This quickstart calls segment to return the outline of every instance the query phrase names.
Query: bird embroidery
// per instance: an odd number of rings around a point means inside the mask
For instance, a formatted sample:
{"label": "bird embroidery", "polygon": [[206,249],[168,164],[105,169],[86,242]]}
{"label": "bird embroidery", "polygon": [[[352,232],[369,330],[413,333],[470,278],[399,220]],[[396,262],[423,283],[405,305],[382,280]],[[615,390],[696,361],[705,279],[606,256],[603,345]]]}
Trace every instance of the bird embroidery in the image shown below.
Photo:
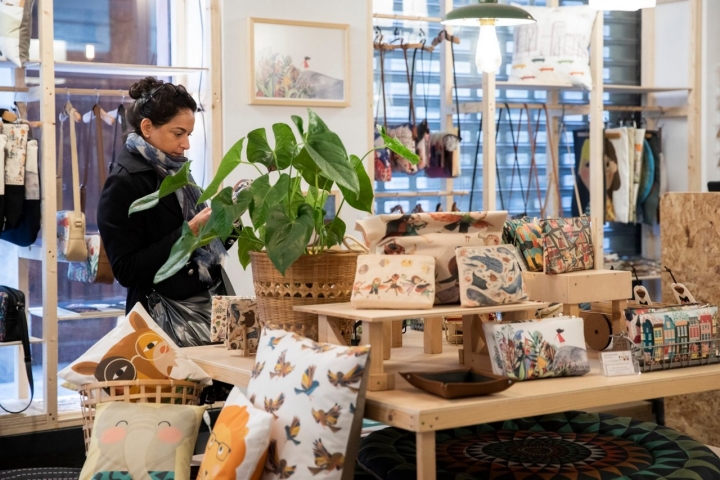
{"label": "bird embroidery", "polygon": [[366,347],[355,346],[357,347],[349,347],[343,352],[336,355],[337,359],[344,356],[353,357],[351,356],[359,357],[365,355],[369,352],[369,349]]}
{"label": "bird embroidery", "polygon": [[325,427],[327,427],[334,433],[338,432],[341,428],[336,426],[339,416],[341,412],[341,407],[336,403],[331,409],[326,412],[322,410],[317,410],[312,409],[312,414],[317,423]]}
{"label": "bird embroidery", "polygon": [[267,460],[265,469],[271,473],[277,475],[279,479],[288,479],[295,473],[296,467],[287,465],[287,461],[284,459],[280,459],[278,453],[276,440],[271,440],[269,446]]}
{"label": "bird embroidery", "polygon": [[277,411],[283,406],[285,397],[282,392],[277,399],[268,399],[266,396],[264,399],[264,408],[266,412],[271,413],[277,420],[278,416],[274,413]]}
{"label": "bird embroidery", "polygon": [[345,374],[342,372],[333,373],[332,371],[328,371],[327,377],[331,384],[337,387],[350,387],[350,384],[356,383],[360,381],[364,372],[364,367],[358,364]]}
{"label": "bird embroidery", "polygon": [[255,403],[256,396],[254,393],[249,399],[250,403],[254,405]]}
{"label": "bird embroidery", "polygon": [[309,349],[316,353],[324,353],[333,350],[337,346],[329,344],[314,343],[308,346],[308,345],[303,344],[301,347],[302,350],[307,350]]}
{"label": "bird embroidery", "polygon": [[271,337],[269,340],[268,345],[273,351],[275,348],[279,343],[282,338],[284,338],[284,336],[280,337]]}
{"label": "bird embroidery", "polygon": [[253,365],[253,368],[251,374],[251,378],[254,379],[258,377],[261,373],[265,365],[265,361],[261,363],[257,362]]}
{"label": "bird embroidery", "polygon": [[301,389],[295,388],[296,394],[300,394],[304,393],[310,397],[314,390],[319,386],[319,382],[316,380],[314,380],[314,375],[316,367],[317,366],[311,365],[305,371],[302,377],[301,385]]}
{"label": "bird embroidery", "polygon": [[334,470],[340,470],[343,468],[344,460],[344,455],[338,452],[331,455],[323,445],[321,438],[313,442],[314,447],[313,449],[313,453],[315,457],[315,464],[319,468],[307,467],[314,476],[323,471],[330,472]]}
{"label": "bird embroidery", "polygon": [[280,377],[284,377],[293,371],[294,367],[290,363],[285,361],[285,357],[287,350],[283,350],[278,359],[273,372],[270,372],[270,378]]}
{"label": "bird embroidery", "polygon": [[300,430],[300,420],[296,415],[292,420],[291,424],[286,426],[285,427],[286,436],[287,440],[292,441],[295,445],[299,445],[301,442],[298,440],[296,440]]}

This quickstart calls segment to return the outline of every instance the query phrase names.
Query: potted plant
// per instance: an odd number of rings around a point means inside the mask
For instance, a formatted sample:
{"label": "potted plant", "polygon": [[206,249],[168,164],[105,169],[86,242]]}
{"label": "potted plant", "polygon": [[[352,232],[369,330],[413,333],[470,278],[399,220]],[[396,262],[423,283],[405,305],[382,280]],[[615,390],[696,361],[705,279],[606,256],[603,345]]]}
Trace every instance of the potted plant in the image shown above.
{"label": "potted plant", "polygon": [[[355,271],[357,253],[340,253],[334,248],[343,242],[347,227],[339,215],[345,204],[364,212],[371,212],[374,198],[372,182],[365,169],[363,161],[374,150],[386,148],[414,163],[418,162],[418,156],[378,126],[378,132],[384,142],[367,152],[362,158],[348,154],[338,135],[331,131],[318,115],[308,108],[307,126],[299,116],[291,116],[298,138],[289,124],[277,123],[272,126],[275,142],[274,148],[269,145],[265,128],[255,129],[237,142],[224,156],[212,181],[203,192],[198,202],[210,201],[212,213],[206,225],[194,236],[186,221],[181,236],[175,244],[167,261],[156,274],[154,282],[159,282],[173,275],[185,265],[194,250],[208,244],[214,239],[237,238],[239,260],[244,269],[252,262],[253,278],[260,316],[311,338],[317,338],[317,320],[311,316],[291,312],[294,305],[349,301]],[[155,206],[161,198],[189,184],[189,161],[175,175],[166,177],[157,192],[137,200],[130,207],[129,214]],[[233,187],[220,188],[227,176],[240,165],[252,165],[259,174],[245,190],[233,193]],[[331,192],[336,187],[343,196],[336,216],[329,222],[325,222],[326,213],[324,207]]]}

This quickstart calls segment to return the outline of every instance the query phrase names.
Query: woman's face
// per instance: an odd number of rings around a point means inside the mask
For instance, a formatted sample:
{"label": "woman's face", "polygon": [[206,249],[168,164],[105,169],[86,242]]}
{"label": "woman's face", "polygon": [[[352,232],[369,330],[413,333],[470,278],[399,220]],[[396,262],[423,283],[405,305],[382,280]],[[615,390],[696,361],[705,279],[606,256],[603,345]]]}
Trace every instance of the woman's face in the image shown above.
{"label": "woman's face", "polygon": [[165,125],[160,126],[156,126],[147,118],[143,119],[140,125],[143,137],[148,143],[171,156],[184,156],[186,150],[190,149],[189,137],[194,129],[195,119],[193,112],[189,109],[183,109]]}

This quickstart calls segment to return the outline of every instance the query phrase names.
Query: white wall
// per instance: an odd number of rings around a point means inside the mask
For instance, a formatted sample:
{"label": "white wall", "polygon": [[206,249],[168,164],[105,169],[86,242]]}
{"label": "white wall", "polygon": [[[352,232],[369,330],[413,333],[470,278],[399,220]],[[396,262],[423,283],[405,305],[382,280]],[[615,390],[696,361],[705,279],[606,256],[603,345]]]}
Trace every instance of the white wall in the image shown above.
{"label": "white wall", "polygon": [[[248,17],[350,24],[350,51],[351,73],[350,106],[345,108],[312,108],[341,137],[349,153],[361,156],[371,147],[368,134],[371,108],[368,104],[368,83],[369,73],[368,56],[372,47],[369,29],[369,1],[331,0],[298,1],[294,0],[223,0],[222,5],[223,51],[223,100],[224,146],[226,150],[253,129],[263,127],[267,129],[269,142],[273,144],[271,125],[278,122],[291,123],[290,116],[294,114],[307,118],[306,109],[302,107],[290,107],[249,105],[248,41],[247,22]],[[226,268],[238,295],[252,295],[253,291],[250,271],[244,272],[238,262],[236,248],[232,248]],[[251,167],[242,166],[227,180],[226,185],[231,185],[241,178],[256,178],[257,172]],[[348,225],[348,232],[352,233],[358,213],[344,206],[342,217]]]}
{"label": "white wall", "polygon": [[717,25],[720,20],[720,1],[714,0],[705,0],[703,14],[703,31],[704,35],[703,48],[703,76],[704,80],[702,110],[703,120],[703,188],[707,189],[707,181],[720,181],[720,167],[718,163],[720,159],[720,143],[716,137],[720,123],[720,117],[718,103],[720,96],[720,82],[718,75],[718,69],[720,65],[720,30]]}

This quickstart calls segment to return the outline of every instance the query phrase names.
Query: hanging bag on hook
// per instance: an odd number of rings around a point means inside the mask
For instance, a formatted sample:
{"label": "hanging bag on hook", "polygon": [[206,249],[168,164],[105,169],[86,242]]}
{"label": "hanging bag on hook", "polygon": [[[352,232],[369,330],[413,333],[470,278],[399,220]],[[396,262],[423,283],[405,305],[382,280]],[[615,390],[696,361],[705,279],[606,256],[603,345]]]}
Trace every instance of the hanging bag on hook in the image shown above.
{"label": "hanging bag on hook", "polygon": [[[408,60],[407,53],[408,46],[400,39],[406,69],[406,78],[409,90],[409,108],[408,123],[392,126],[387,129],[387,134],[398,139],[401,143],[411,151],[415,151],[417,135],[417,130],[415,120],[415,113],[412,88],[412,82]],[[391,164],[394,171],[413,175],[418,172],[417,165],[413,164],[408,160],[394,152],[390,152]]]}
{"label": "hanging bag on hook", "polygon": [[[381,148],[385,143],[383,138],[379,132],[375,131],[374,136],[374,145],[376,148],[374,152],[374,180],[381,182],[388,182],[392,180],[392,170],[390,164],[390,150],[386,148]],[[376,46],[379,50],[380,74],[380,89],[382,97],[383,113],[384,119],[383,126],[387,132],[386,100],[385,93],[384,62],[385,57],[383,45],[380,41],[375,43]],[[378,113],[380,102],[378,102],[375,119],[376,126],[378,122]],[[378,37],[381,41],[382,36]]]}
{"label": "hanging bag on hook", "polygon": [[[112,269],[99,233],[85,234],[85,238],[88,252],[87,260],[81,262],[69,263],[67,276],[69,280],[85,283],[99,283],[112,284],[114,280]],[[104,155],[104,148],[102,136],[100,107],[97,103],[93,108],[96,142],[95,140],[99,191],[102,191],[106,178]],[[83,183],[81,187],[81,206],[84,215],[86,211],[87,201],[87,190],[89,174],[91,163],[91,153],[90,146],[92,139],[91,128],[93,121],[91,119],[86,140],[85,165]]]}
{"label": "hanging bag on hook", "polygon": [[[22,215],[19,222],[15,228],[11,229],[7,229],[0,233],[0,239],[22,247],[26,247],[31,245],[36,241],[41,225],[41,196],[39,178],[38,145],[37,140],[32,139],[27,141],[27,153],[25,170],[24,174],[25,176],[24,197],[22,209]],[[2,143],[2,138],[0,138],[0,143]]]}
{"label": "hanging bag on hook", "polygon": [[25,124],[2,123],[2,134],[6,136],[7,140],[4,146],[4,222],[3,230],[14,229],[18,227],[21,221],[25,196],[25,170],[27,158],[27,144],[30,127]]}
{"label": "hanging bag on hook", "polygon": [[[420,50],[421,58],[420,62],[423,69],[422,75],[423,89],[423,99],[425,118],[417,126],[416,152],[419,157],[419,161],[417,165],[418,170],[424,170],[428,165],[431,151],[430,136],[431,132],[429,127],[429,123],[427,119],[428,105],[428,91],[429,73],[427,79],[425,74],[426,68],[424,61],[425,42],[423,38],[422,46]],[[414,75],[416,71],[414,59],[417,48],[414,53],[413,62],[413,81],[410,83],[414,86]],[[432,65],[432,50],[430,50],[430,65]]]}
{"label": "hanging bag on hook", "polygon": [[81,209],[78,160],[75,122],[77,113],[71,103],[67,102],[60,120],[60,142],[58,158],[58,162],[62,162],[63,143],[63,125],[65,119],[69,120],[70,143],[72,171],[73,210],[58,211],[56,217],[57,223],[58,261],[78,262],[87,260],[88,253],[85,238],[85,216]]}

